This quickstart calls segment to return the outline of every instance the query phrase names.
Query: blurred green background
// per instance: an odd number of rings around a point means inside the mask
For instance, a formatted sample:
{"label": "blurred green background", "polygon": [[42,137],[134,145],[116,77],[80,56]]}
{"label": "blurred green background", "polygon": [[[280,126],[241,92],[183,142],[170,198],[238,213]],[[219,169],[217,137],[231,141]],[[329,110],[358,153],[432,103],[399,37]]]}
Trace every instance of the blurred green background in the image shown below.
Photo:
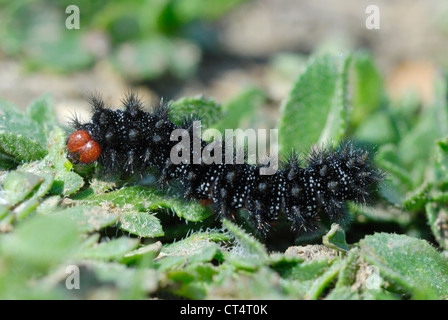
{"label": "blurred green background", "polygon": [[[192,0],[71,1],[0,1],[0,96],[23,108],[35,97],[47,91],[53,95],[59,121],[66,122],[69,111],[85,109],[85,95],[88,90],[98,90],[113,104],[118,102],[123,91],[130,87],[139,88],[149,104],[163,97],[167,100],[200,94],[208,95],[221,102],[228,100],[246,86],[257,86],[262,88],[268,96],[264,105],[268,117],[275,117],[280,102],[286,95],[307,57],[315,52],[370,50],[393,97],[402,96],[409,88],[426,101],[431,100],[432,90],[431,80],[438,68],[447,64],[447,4],[443,1],[376,1],[380,14],[380,30],[368,30],[365,26],[367,1],[311,1],[255,0],[208,1]],[[70,13],[66,13],[66,8],[73,4],[79,8],[81,28],[69,30],[65,25]]]}

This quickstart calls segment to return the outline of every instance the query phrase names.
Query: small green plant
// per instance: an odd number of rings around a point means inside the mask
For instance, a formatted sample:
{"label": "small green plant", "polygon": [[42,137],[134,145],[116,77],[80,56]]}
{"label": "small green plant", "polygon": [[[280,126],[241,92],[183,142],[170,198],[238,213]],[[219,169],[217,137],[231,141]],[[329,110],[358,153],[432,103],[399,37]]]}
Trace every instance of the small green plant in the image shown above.
{"label": "small green plant", "polygon": [[[316,143],[336,143],[349,138],[375,150],[375,164],[388,174],[372,206],[367,208],[349,206],[350,222],[343,226],[333,224],[327,232],[316,239],[286,243],[280,250],[271,243],[282,238],[259,240],[244,224],[244,211],[236,222],[217,220],[210,209],[195,202],[188,202],[179,197],[175,186],[163,191],[153,183],[150,176],[141,181],[105,181],[90,167],[75,167],[67,160],[65,147],[67,132],[56,120],[50,97],[46,95],[33,101],[24,113],[6,101],[0,101],[0,165],[2,169],[0,199],[0,298],[13,299],[131,298],[248,299],[446,299],[448,295],[448,265],[445,254],[448,248],[447,215],[448,110],[445,78],[440,76],[435,84],[434,102],[423,108],[415,98],[399,102],[390,101],[384,91],[381,76],[367,52],[356,52],[350,55],[314,55],[296,81],[282,106],[278,124],[280,145],[284,151],[292,148],[303,150]],[[261,88],[249,88],[222,106],[211,98],[187,97],[172,102],[174,116],[189,113],[201,114],[209,127],[225,128],[241,126],[256,117],[259,107],[266,98]],[[67,272],[74,266],[79,269],[79,290]]]}

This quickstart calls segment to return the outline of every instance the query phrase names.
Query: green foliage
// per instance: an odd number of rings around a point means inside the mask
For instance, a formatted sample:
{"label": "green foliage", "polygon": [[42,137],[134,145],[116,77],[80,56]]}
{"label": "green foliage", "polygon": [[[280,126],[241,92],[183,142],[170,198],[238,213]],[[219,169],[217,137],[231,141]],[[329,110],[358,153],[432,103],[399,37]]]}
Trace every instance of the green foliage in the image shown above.
{"label": "green foliage", "polygon": [[2,160],[0,168],[11,168],[21,163],[41,159],[47,152],[43,145],[45,142],[46,138],[39,122],[19,112],[16,107],[3,100],[0,101],[2,121],[0,128],[0,156]]}
{"label": "green foliage", "polygon": [[225,133],[225,129],[249,128],[255,121],[258,108],[266,101],[266,95],[262,90],[256,87],[246,87],[238,95],[225,104],[223,106],[223,116],[217,121],[215,121],[213,127]]}
{"label": "green foliage", "polygon": [[17,267],[19,271],[29,274],[36,272],[42,272],[63,261],[75,253],[81,243],[80,234],[76,227],[68,220],[63,217],[51,216],[33,217],[17,226],[14,232],[3,236],[1,244],[2,259],[8,264]]}
{"label": "green foliage", "polygon": [[[83,0],[74,2],[70,1],[30,0],[20,0],[13,3],[5,1],[0,2],[0,49],[10,56],[21,56],[23,65],[27,68],[63,73],[73,72],[89,68],[100,59],[108,63],[129,80],[153,80],[167,75],[180,79],[184,79],[195,72],[201,58],[203,48],[210,47],[214,40],[202,37],[196,29],[201,27],[200,23],[214,20],[245,0],[224,0],[209,2],[193,0],[144,1],[140,0],[121,1],[95,1]],[[76,5],[79,9],[80,22],[79,29],[66,29],[66,19],[71,20],[72,11],[65,12],[69,5]]]}
{"label": "green foliage", "polygon": [[418,299],[443,299],[447,297],[448,293],[448,265],[445,257],[436,251],[430,244],[425,241],[401,235],[393,234],[378,233],[374,235],[366,237],[360,241],[361,255],[366,261],[378,267],[380,272],[385,278],[390,279],[394,284],[403,287],[396,290],[406,290]]}
{"label": "green foliage", "polygon": [[377,110],[382,104],[384,99],[382,78],[373,61],[369,53],[365,52],[359,52],[355,55],[351,70],[353,91],[353,96],[351,102],[352,107],[351,116],[353,126],[358,126],[360,121],[364,120]]}
{"label": "green foliage", "polygon": [[189,115],[194,115],[200,120],[202,125],[206,128],[215,123],[222,117],[221,105],[212,99],[207,97],[199,96],[200,97],[188,98],[182,98],[178,100],[171,103],[172,110],[173,116],[173,120],[178,123],[181,123],[184,118]]}
{"label": "green foliage", "polygon": [[336,250],[343,251],[349,251],[349,247],[346,242],[345,233],[343,229],[337,224],[332,224],[330,231],[325,235],[322,239],[323,244],[327,246]]}
{"label": "green foliage", "polygon": [[349,56],[334,57],[329,55],[315,57],[298,79],[283,106],[279,124],[280,136],[280,145],[284,150],[308,148],[315,143],[333,143],[337,145],[345,133],[348,109],[347,94],[347,87],[348,67],[350,60]]}
{"label": "green foliage", "polygon": [[[76,168],[67,160],[65,148],[66,135],[56,122],[50,98],[45,96],[35,100],[24,113],[6,101],[0,102],[0,167],[7,169],[0,176],[0,298],[43,299],[133,298],[164,297],[200,299],[446,299],[448,295],[447,231],[448,141],[446,79],[437,77],[433,102],[423,106],[412,96],[402,101],[391,101],[385,94],[381,77],[370,56],[364,51],[341,56],[321,55],[313,57],[298,78],[284,104],[279,121],[282,148],[306,148],[315,143],[336,143],[345,139],[352,139],[368,148],[374,148],[374,162],[388,174],[377,195],[372,195],[373,205],[365,209],[348,204],[347,211],[354,219],[347,225],[332,224],[321,239],[310,240],[313,244],[308,246],[296,238],[297,246],[274,248],[275,241],[283,242],[283,233],[264,241],[251,234],[244,223],[216,219],[209,207],[182,199],[175,184],[164,190],[155,185],[150,176],[140,181],[106,180],[96,175],[93,168]],[[173,116],[180,121],[185,113],[202,117],[207,127],[223,129],[248,126],[266,97],[259,88],[248,88],[222,106],[206,97],[186,97],[173,102]],[[73,265],[80,267],[82,288],[78,290],[66,290],[66,267]],[[114,23],[119,4],[110,4],[105,20],[94,23],[106,25]],[[163,17],[178,17],[174,6]]]}

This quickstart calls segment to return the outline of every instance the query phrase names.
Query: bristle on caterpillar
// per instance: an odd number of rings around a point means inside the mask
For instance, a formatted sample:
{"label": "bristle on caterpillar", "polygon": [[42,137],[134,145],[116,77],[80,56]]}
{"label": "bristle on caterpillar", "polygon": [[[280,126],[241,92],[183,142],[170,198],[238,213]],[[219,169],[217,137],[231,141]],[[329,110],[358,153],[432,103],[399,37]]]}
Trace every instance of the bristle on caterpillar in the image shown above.
{"label": "bristle on caterpillar", "polygon": [[[283,214],[289,222],[292,230],[304,233],[311,233],[319,228],[319,222],[323,216],[335,222],[343,221],[346,215],[345,208],[347,200],[360,204],[367,204],[373,187],[383,179],[383,174],[372,166],[370,157],[367,151],[355,147],[352,142],[344,142],[337,147],[313,148],[305,158],[293,152],[273,175],[261,175],[259,169],[263,166],[245,163],[231,164],[224,163],[186,162],[175,163],[171,157],[182,151],[176,149],[178,141],[172,139],[172,133],[178,128],[194,137],[194,117],[187,116],[180,124],[174,123],[171,119],[169,106],[162,104],[150,112],[144,111],[143,104],[132,92],[122,100],[124,110],[113,110],[106,108],[104,103],[98,95],[91,97],[92,116],[89,122],[83,123],[76,119],[71,122],[76,131],[68,138],[67,144],[68,156],[74,162],[85,164],[96,162],[104,172],[116,172],[128,175],[142,174],[147,170],[155,167],[160,174],[160,181],[178,180],[185,189],[185,197],[197,200],[205,204],[211,204],[220,218],[232,218],[239,209],[246,209],[252,223],[261,234],[266,235],[275,221]],[[190,143],[187,148],[193,157],[199,152]],[[200,138],[200,152],[206,150],[208,144]],[[227,158],[225,142],[220,145],[222,152],[222,159]],[[232,152],[231,159],[236,156]]]}

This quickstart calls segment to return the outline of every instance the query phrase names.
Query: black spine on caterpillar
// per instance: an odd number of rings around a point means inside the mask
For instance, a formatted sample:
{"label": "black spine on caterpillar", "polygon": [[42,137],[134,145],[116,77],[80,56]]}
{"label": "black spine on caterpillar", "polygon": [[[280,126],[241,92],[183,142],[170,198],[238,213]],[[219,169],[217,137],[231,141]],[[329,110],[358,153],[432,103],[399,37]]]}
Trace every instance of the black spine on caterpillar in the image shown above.
{"label": "black spine on caterpillar", "polygon": [[[92,115],[90,122],[82,123],[74,118],[72,125],[76,131],[69,138],[67,142],[68,156],[74,162],[87,163],[98,162],[104,170],[122,172],[128,175],[139,174],[152,167],[156,167],[163,181],[178,180],[185,187],[185,196],[190,199],[209,201],[220,217],[232,218],[239,209],[246,209],[256,229],[262,234],[266,234],[272,223],[277,220],[280,214],[284,214],[291,225],[291,229],[301,232],[312,232],[318,228],[318,222],[323,214],[336,223],[344,219],[346,201],[362,204],[367,203],[371,188],[383,179],[383,174],[372,166],[368,152],[354,147],[352,143],[346,142],[335,148],[314,148],[302,163],[298,154],[292,153],[289,157],[273,175],[260,175],[260,166],[243,163],[238,164],[194,162],[175,164],[171,159],[172,152],[179,152],[174,148],[178,143],[171,136],[175,129],[183,129],[190,134],[190,153],[193,158],[198,151],[193,148],[195,118],[185,119],[181,124],[176,124],[170,120],[170,108],[162,104],[151,112],[144,111],[141,103],[134,94],[128,94],[123,101],[124,110],[112,110],[105,107],[103,101],[97,96],[91,97]],[[199,153],[205,152],[208,144],[201,139]],[[221,143],[222,159],[226,158],[225,143]]]}

